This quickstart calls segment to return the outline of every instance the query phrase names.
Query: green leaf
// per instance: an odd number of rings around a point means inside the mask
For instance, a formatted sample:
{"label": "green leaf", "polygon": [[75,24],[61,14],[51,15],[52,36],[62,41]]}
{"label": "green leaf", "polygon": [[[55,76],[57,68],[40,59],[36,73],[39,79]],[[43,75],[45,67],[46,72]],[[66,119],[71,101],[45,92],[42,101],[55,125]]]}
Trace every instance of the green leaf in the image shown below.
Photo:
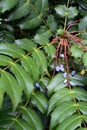
{"label": "green leaf", "polygon": [[64,17],[68,14],[68,10],[66,6],[64,5],[59,5],[55,7],[56,13],[62,17]]}
{"label": "green leaf", "polygon": [[15,130],[27,130],[32,128],[28,125],[28,123],[21,119],[22,120],[13,118]]}
{"label": "green leaf", "polygon": [[27,72],[27,74],[28,72],[31,78],[32,78],[34,82],[38,81],[40,73],[39,68],[34,60],[34,59],[29,56],[30,57],[24,57],[21,61],[22,65]]}
{"label": "green leaf", "polygon": [[52,31],[56,31],[57,27],[57,23],[54,16],[53,15],[49,15],[47,19],[47,24]]}
{"label": "green leaf", "polygon": [[[29,0],[25,1],[27,0],[23,0],[19,1],[19,2],[16,7],[14,11],[13,9],[13,12],[9,15],[8,20],[12,20],[19,19],[24,16],[26,16],[29,12],[30,11],[29,8],[30,8],[29,5],[30,1]],[[14,3],[14,2],[13,1],[13,3]]]}
{"label": "green leaf", "polygon": [[76,7],[70,7],[68,10],[68,18],[73,18],[78,15],[78,9],[77,11]]}
{"label": "green leaf", "polygon": [[64,5],[59,5],[55,7],[56,13],[62,17],[68,16],[66,17],[70,18],[74,18],[77,14],[78,16],[78,9],[77,11],[76,7],[72,7],[68,8]]}
{"label": "green leaf", "polygon": [[41,14],[37,16],[31,19],[32,18],[27,18],[22,21],[18,24],[21,29],[30,29],[30,30],[38,27],[42,22],[42,15]]}
{"label": "green leaf", "polygon": [[44,54],[41,50],[35,49],[35,50],[32,54],[33,57],[36,62],[37,66],[38,65],[41,72],[42,73],[46,72],[47,70],[47,62],[46,58]]}
{"label": "green leaf", "polygon": [[48,105],[48,101],[45,95],[38,91],[32,93],[31,102],[34,106],[38,108],[42,113],[46,113],[47,111]]}
{"label": "green leaf", "polygon": [[76,58],[80,58],[82,56],[83,52],[81,48],[76,44],[75,44],[71,46],[70,50],[72,54],[72,56]]}
{"label": "green leaf", "polygon": [[80,75],[78,74],[79,75],[76,74],[75,76],[71,76],[70,79],[75,85],[82,86],[87,85],[87,77],[85,76]]}
{"label": "green leaf", "polygon": [[78,25],[79,29],[79,30],[83,31],[81,30],[86,31],[87,29],[87,16],[83,17]]}
{"label": "green leaf", "polygon": [[47,10],[49,7],[49,5],[48,0],[35,0],[34,4],[33,5],[37,10],[40,14],[41,13],[46,14]]}
{"label": "green leaf", "polygon": [[87,102],[78,102],[79,108],[79,110],[82,112],[80,113],[87,114]]}
{"label": "green leaf", "polygon": [[[54,109],[58,103],[60,103],[64,101],[69,101],[73,99],[73,94],[71,93],[70,95],[69,91],[70,93],[70,90],[66,88],[62,88],[62,89],[57,90],[51,97],[49,101],[48,115],[53,109],[54,111]],[[56,99],[57,99],[57,100],[56,101]]]}
{"label": "green leaf", "polygon": [[1,77],[0,81],[2,84],[0,87],[0,89],[3,95],[3,92],[6,92],[10,97],[11,98],[14,109],[15,109],[20,102],[21,102],[22,90],[20,86],[18,84],[16,80],[10,73],[6,72],[3,70],[1,70],[2,74],[1,72]]}
{"label": "green leaf", "polygon": [[53,59],[54,58],[56,54],[56,50],[54,46],[49,43],[48,42],[44,48],[49,57],[51,57]]}
{"label": "green leaf", "polygon": [[84,66],[87,66],[87,53],[86,51],[83,55],[82,59],[83,59]]}
{"label": "green leaf", "polygon": [[36,34],[34,38],[34,40],[35,42],[40,44],[41,45],[46,45],[47,42],[48,44],[49,40],[44,34]]}
{"label": "green leaf", "polygon": [[23,56],[25,53],[24,51],[15,44],[11,44],[5,43],[7,44],[2,43],[1,45],[0,43],[0,54],[4,54],[15,58],[19,58]]}
{"label": "green leaf", "polygon": [[73,91],[69,92],[73,94],[74,94],[75,98],[79,100],[86,101],[87,101],[87,91],[84,90],[76,87],[75,88],[74,86]]}
{"label": "green leaf", "polygon": [[15,76],[18,81],[18,82],[20,86],[21,88],[22,86],[22,89],[25,93],[28,99],[29,99],[33,90],[34,86],[33,84],[34,84],[32,79],[30,77],[26,72],[20,65],[16,64],[13,63],[11,67],[11,71]]}
{"label": "green leaf", "polygon": [[31,40],[27,38],[25,38],[21,39],[15,40],[15,43],[21,48],[29,52],[32,52],[35,47],[36,49],[36,44]]}
{"label": "green leaf", "polygon": [[18,0],[13,1],[15,0],[3,0],[0,2],[1,6],[0,5],[1,9],[2,14],[3,13],[8,10],[12,9],[18,2]]}
{"label": "green leaf", "polygon": [[80,115],[75,114],[75,115],[70,116],[67,118],[59,125],[58,126],[56,129],[57,130],[74,130],[79,126],[80,126],[83,119],[82,118]]}
{"label": "green leaf", "polygon": [[[51,115],[50,129],[53,129],[54,126],[55,128],[56,124],[57,126],[59,122],[60,123],[65,119],[77,111],[76,110],[78,104],[74,104],[74,102],[69,101],[65,101],[61,103],[53,110],[53,111]],[[75,107],[75,105],[76,105],[76,106]],[[57,115],[57,116],[56,117],[56,115]]]}
{"label": "green leaf", "polygon": [[6,66],[10,64],[10,62],[14,62],[13,61],[10,57],[4,55],[0,55],[0,66]]}
{"label": "green leaf", "polygon": [[[31,129],[34,130],[43,130],[43,126],[41,121],[37,114],[33,109],[29,108],[22,107],[23,111],[22,116],[23,114],[23,118],[29,125],[30,127],[31,125]],[[27,130],[28,130],[28,129],[27,128]]]}
{"label": "green leaf", "polygon": [[[55,88],[60,89],[66,86],[66,84],[64,84],[64,79],[62,74],[57,74],[50,82],[47,87],[49,95],[53,93],[55,89]],[[62,83],[63,83],[63,85],[59,85]]]}

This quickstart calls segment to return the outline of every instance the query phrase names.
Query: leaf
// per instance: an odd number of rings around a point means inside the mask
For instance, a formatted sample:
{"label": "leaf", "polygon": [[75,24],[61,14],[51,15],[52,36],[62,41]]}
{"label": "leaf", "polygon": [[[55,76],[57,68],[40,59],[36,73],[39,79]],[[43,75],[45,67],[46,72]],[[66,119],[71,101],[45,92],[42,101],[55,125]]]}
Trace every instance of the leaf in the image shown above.
{"label": "leaf", "polygon": [[77,11],[76,7],[70,7],[68,10],[68,18],[73,18],[78,15],[78,9]]}
{"label": "leaf", "polygon": [[75,76],[71,76],[70,79],[75,85],[82,86],[87,85],[87,77],[85,76],[80,75],[78,74],[79,75],[76,74]]}
{"label": "leaf", "polygon": [[10,15],[9,14],[8,20],[12,20],[19,19],[24,16],[25,16],[29,13],[30,9],[29,11],[29,5],[30,1],[29,0],[25,1],[27,0],[22,1],[24,0],[20,1],[19,2],[16,7]]}
{"label": "leaf", "polygon": [[18,119],[13,118],[15,130],[27,130],[32,128],[28,125],[29,124],[24,121],[25,120],[20,119],[22,120]]}
{"label": "leaf", "polygon": [[28,74],[29,72],[29,76],[33,79],[34,82],[38,81],[40,73],[39,68],[34,60],[34,59],[29,56],[30,57],[24,57],[21,61],[22,65],[27,72]]}
{"label": "leaf", "polygon": [[36,49],[36,44],[31,40],[27,38],[25,38],[21,39],[15,40],[15,43],[21,48],[29,52],[32,52],[35,47]]}
{"label": "leaf", "polygon": [[3,95],[4,91],[5,92],[9,95],[12,101],[12,103],[14,108],[14,110],[21,101],[22,91],[22,90],[20,86],[18,84],[16,80],[10,73],[6,72],[3,70],[1,70],[2,74],[1,72],[1,77],[0,81],[2,84],[0,87],[0,89]]}
{"label": "leaf", "polygon": [[87,67],[87,53],[86,51],[83,55],[82,59],[85,67],[86,65]]}
{"label": "leaf", "polygon": [[[51,98],[49,100],[48,115],[52,110],[55,110],[53,109],[57,106],[56,105],[64,101],[71,101],[73,98],[73,94],[71,93],[70,95],[70,92],[69,94],[70,90],[66,88],[62,88],[58,90],[51,96]],[[56,99],[57,99],[57,100],[56,101]]]}
{"label": "leaf", "polygon": [[54,58],[56,54],[56,50],[54,46],[49,43],[48,42],[44,48],[49,57],[51,57],[53,59]]}
{"label": "leaf", "polygon": [[68,14],[68,10],[66,6],[64,5],[59,5],[55,7],[55,9],[56,13],[62,17],[64,17]]}
{"label": "leaf", "polygon": [[[53,129],[54,126],[55,128],[56,124],[57,126],[59,122],[60,123],[65,119],[70,116],[74,113],[76,112],[76,108],[78,107],[74,106],[79,104],[74,104],[74,102],[69,101],[65,101],[61,103],[53,110],[53,111],[51,115],[50,129]],[[56,115],[57,115],[57,116],[56,117]]]}
{"label": "leaf", "polygon": [[58,126],[56,129],[57,130],[74,130],[79,126],[80,126],[83,119],[82,118],[80,115],[74,114],[76,115],[73,115],[67,118],[59,125]]}
{"label": "leaf", "polygon": [[34,40],[35,42],[40,44],[41,45],[46,45],[47,42],[48,44],[49,40],[45,35],[41,34],[36,34],[34,38]]}
{"label": "leaf", "polygon": [[6,66],[10,64],[10,62],[14,62],[13,61],[10,57],[4,55],[0,55],[0,66]]}
{"label": "leaf", "polygon": [[56,31],[57,25],[57,23],[55,19],[54,15],[49,15],[47,19],[47,24],[52,31]]}
{"label": "leaf", "polygon": [[42,15],[41,14],[31,19],[29,18],[27,18],[22,21],[18,24],[21,29],[27,29],[31,30],[38,27],[42,22]]}
{"label": "leaf", "polygon": [[41,13],[46,14],[47,10],[49,7],[49,5],[48,0],[35,0],[34,4],[32,5],[35,7],[39,13],[43,12]]}
{"label": "leaf", "polygon": [[85,101],[87,101],[87,91],[81,89],[76,87],[75,88],[74,86],[73,91],[70,92],[73,93],[76,99],[78,99],[80,102],[80,100]]}
{"label": "leaf", "polygon": [[[29,125],[30,127],[31,125],[31,129],[34,130],[43,130],[43,126],[42,123],[37,114],[33,109],[29,108],[22,107],[23,111],[22,116],[23,114],[23,118]],[[28,130],[28,129],[27,128],[27,130]]]}
{"label": "leaf", "polygon": [[38,91],[32,93],[31,102],[34,106],[38,108],[42,113],[46,113],[48,106],[48,101],[45,95]]}
{"label": "leaf", "polygon": [[72,7],[68,8],[64,5],[59,5],[55,7],[56,13],[62,17],[68,16],[66,17],[70,18],[74,18],[77,14],[78,16],[78,9],[77,11],[76,7]]}
{"label": "leaf", "polygon": [[10,56],[14,58],[18,58],[22,57],[25,53],[22,49],[17,46],[18,45],[13,44],[5,43],[7,44],[1,43],[0,46],[0,54],[4,54]]}
{"label": "leaf", "polygon": [[1,6],[0,5],[1,9],[2,14],[3,13],[8,10],[12,9],[18,2],[18,0],[13,1],[15,0],[3,0],[0,2]]}
{"label": "leaf", "polygon": [[81,30],[86,31],[87,29],[87,16],[83,17],[78,25],[79,29],[79,30],[83,31]]}
{"label": "leaf", "polygon": [[13,63],[11,67],[11,71],[15,76],[18,81],[19,84],[22,89],[25,93],[28,99],[29,99],[33,90],[34,86],[33,84],[34,84],[32,79],[30,77],[26,72],[20,65],[16,64]]}
{"label": "leaf", "polygon": [[64,79],[62,74],[57,74],[50,82],[47,87],[48,91],[48,93],[49,95],[53,93],[55,88],[61,89],[62,88],[66,86],[66,83],[64,86],[60,85],[59,87],[59,84],[63,83],[64,85]]}
{"label": "leaf", "polygon": [[66,102],[74,100],[73,99],[74,96],[77,100],[82,101],[87,101],[87,92],[86,91],[81,89],[77,87],[75,87],[71,90],[70,90],[67,88],[63,88],[56,91],[55,92],[51,97],[49,100],[48,114],[52,111],[53,111],[56,106],[61,103],[65,101],[68,101]]}
{"label": "leaf", "polygon": [[35,50],[32,54],[33,57],[36,62],[37,66],[38,65],[41,72],[42,73],[46,72],[47,70],[47,62],[46,58],[44,54],[41,50],[35,49]]}
{"label": "leaf", "polygon": [[70,50],[72,54],[73,57],[78,58],[82,56],[83,52],[80,47],[76,44],[75,44],[71,46]]}

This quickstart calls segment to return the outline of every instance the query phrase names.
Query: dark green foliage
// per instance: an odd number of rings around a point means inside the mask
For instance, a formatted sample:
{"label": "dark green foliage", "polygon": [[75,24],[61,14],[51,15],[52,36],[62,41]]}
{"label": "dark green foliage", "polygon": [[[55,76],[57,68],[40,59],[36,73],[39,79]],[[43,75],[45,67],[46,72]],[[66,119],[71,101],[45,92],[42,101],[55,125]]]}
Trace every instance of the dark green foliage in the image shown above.
{"label": "dark green foliage", "polygon": [[87,66],[87,46],[86,48],[87,40],[87,4],[86,0],[23,0],[1,0],[0,3],[0,130],[87,130]]}

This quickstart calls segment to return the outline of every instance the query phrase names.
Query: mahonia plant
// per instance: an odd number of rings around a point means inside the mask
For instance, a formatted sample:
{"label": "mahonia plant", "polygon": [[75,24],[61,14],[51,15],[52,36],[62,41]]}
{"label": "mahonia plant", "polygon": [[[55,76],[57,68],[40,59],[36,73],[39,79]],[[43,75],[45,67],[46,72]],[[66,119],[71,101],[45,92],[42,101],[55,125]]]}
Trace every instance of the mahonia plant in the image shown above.
{"label": "mahonia plant", "polygon": [[87,4],[86,0],[54,0],[10,0],[1,0],[0,3],[0,130],[87,130],[87,46],[86,48],[87,40]]}

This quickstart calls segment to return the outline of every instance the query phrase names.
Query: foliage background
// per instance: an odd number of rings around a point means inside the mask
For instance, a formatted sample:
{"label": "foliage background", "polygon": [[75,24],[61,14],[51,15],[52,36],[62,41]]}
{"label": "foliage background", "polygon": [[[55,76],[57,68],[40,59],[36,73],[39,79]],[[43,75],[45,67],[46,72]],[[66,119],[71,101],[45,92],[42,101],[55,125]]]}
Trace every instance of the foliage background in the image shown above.
{"label": "foliage background", "polygon": [[[85,0],[50,0],[0,0],[0,130],[63,130],[87,130],[87,45],[87,1]],[[57,56],[60,52],[63,54],[63,57]],[[60,39],[65,40],[69,43],[61,42]],[[69,35],[72,31],[73,36]],[[61,38],[59,39],[55,41],[55,38]],[[64,67],[61,69],[60,64]],[[66,30],[70,25],[70,27],[66,32]],[[71,74],[74,70],[75,74]],[[55,61],[55,56],[58,58]],[[61,47],[58,49],[58,45]],[[67,49],[65,52],[65,48]]]}

